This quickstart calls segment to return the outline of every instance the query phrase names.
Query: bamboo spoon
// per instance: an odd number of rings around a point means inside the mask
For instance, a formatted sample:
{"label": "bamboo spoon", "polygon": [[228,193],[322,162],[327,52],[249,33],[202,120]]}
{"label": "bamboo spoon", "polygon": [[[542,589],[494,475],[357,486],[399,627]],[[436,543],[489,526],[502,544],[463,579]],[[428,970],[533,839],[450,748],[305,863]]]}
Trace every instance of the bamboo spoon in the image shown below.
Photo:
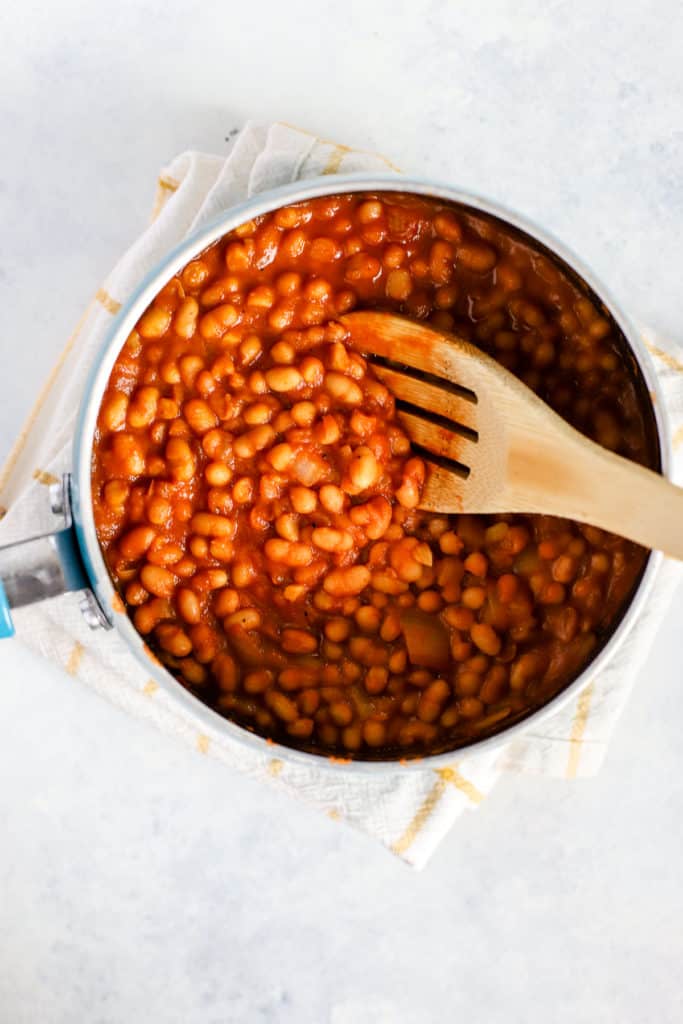
{"label": "bamboo spoon", "polygon": [[542,513],[586,522],[683,560],[683,490],[659,475],[609,451],[583,436],[569,425],[511,373],[469,343],[394,314],[358,311],[339,318],[350,332],[352,346],[369,358],[375,373],[395,395],[400,418],[414,445],[425,450],[428,472],[420,507],[430,511],[483,513],[500,512]]}

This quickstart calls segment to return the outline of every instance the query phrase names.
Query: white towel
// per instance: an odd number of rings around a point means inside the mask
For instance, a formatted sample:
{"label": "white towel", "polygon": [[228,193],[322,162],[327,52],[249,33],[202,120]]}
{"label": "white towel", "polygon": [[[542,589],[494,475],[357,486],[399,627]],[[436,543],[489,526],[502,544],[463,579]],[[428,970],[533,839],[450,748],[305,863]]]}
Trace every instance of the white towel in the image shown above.
{"label": "white towel", "polygon": [[[530,773],[569,777],[593,775],[601,764],[610,736],[680,574],[678,565],[665,560],[646,610],[616,659],[570,705],[501,750],[458,758],[447,768],[405,772],[398,766],[371,774],[338,770],[323,760],[303,767],[246,749],[216,730],[199,732],[195,722],[147,676],[114,631],[89,631],[78,609],[79,595],[67,595],[13,612],[19,639],[118,706],[195,746],[202,754],[219,758],[237,770],[268,781],[367,832],[415,867],[422,867],[460,813],[478,805],[491,790],[501,772]],[[252,195],[284,183],[334,172],[398,169],[382,156],[352,150],[282,124],[248,125],[237,135],[226,158],[190,152],[178,156],[160,175],[152,222],[126,253],[92,301],[63,352],[0,475],[0,504],[6,513],[0,528],[0,544],[52,527],[45,486],[70,469],[70,443],[84,378],[114,316],[141,278],[179,241],[222,211]],[[671,427],[679,449],[673,478],[683,477],[683,353],[672,344],[648,335],[646,339],[661,376]]]}

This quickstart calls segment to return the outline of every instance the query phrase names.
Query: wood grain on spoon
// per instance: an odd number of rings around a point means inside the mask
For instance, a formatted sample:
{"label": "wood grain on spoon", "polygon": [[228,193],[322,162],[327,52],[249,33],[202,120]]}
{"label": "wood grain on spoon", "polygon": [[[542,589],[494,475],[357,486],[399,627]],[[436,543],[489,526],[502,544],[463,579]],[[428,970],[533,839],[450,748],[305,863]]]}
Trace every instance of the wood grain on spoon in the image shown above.
{"label": "wood grain on spoon", "polygon": [[355,312],[340,318],[351,334],[351,344],[370,359],[375,373],[395,395],[402,422],[414,445],[425,450],[429,469],[421,507],[430,511],[483,513],[506,512],[551,514],[591,524],[683,560],[683,490],[656,473],[603,448],[574,429],[506,369],[466,341],[396,315],[378,312]]}

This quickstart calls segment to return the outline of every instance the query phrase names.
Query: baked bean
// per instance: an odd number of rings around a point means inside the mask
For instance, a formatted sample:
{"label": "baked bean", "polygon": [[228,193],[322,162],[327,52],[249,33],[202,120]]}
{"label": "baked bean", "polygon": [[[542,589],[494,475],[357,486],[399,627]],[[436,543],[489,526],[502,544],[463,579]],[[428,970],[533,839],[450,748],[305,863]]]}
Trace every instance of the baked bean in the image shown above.
{"label": "baked bean", "polygon": [[136,609],[133,618],[136,629],[143,635],[150,633],[161,621],[172,617],[173,611],[169,601],[165,598],[154,597],[150,600]]}
{"label": "baked bean", "polygon": [[216,415],[210,407],[205,401],[198,399],[187,402],[183,408],[183,413],[190,427],[198,434],[204,434],[217,425],[218,419]]}
{"label": "baked bean", "polygon": [[192,338],[196,331],[198,318],[199,306],[195,298],[190,296],[185,298],[181,303],[177,310],[173,319],[173,329],[178,336],[186,340]]}
{"label": "baked bean", "polygon": [[177,593],[177,600],[179,613],[186,623],[196,624],[201,621],[201,605],[195,592],[187,588],[180,588]]}
{"label": "baked bean", "polygon": [[283,443],[272,448],[268,454],[268,460],[273,468],[279,472],[284,472],[291,464],[294,461],[296,453],[290,444]]}
{"label": "baked bean", "polygon": [[179,482],[186,482],[192,479],[196,466],[195,459],[192,450],[186,440],[174,436],[166,443],[165,457],[173,479]]}
{"label": "baked bean", "polygon": [[265,402],[258,402],[247,407],[243,412],[244,421],[250,426],[261,425],[270,422],[276,410],[270,405]]}
{"label": "baked bean", "polygon": [[136,560],[141,558],[145,553],[153,542],[157,535],[156,530],[150,526],[137,526],[126,533],[120,540],[118,545],[121,555],[128,560]]}
{"label": "baked bean", "polygon": [[128,499],[130,492],[130,486],[128,482],[123,480],[111,480],[103,487],[103,497],[106,504],[111,510],[119,510],[124,507]]}
{"label": "baked bean", "polygon": [[171,313],[163,309],[156,307],[151,307],[140,319],[136,328],[141,338],[149,340],[152,339],[156,340],[164,336],[170,326],[171,320]]}
{"label": "baked bean", "polygon": [[214,461],[207,464],[204,471],[206,482],[213,487],[222,487],[226,485],[232,477],[232,470],[225,463],[218,461]]}
{"label": "baked bean", "polygon": [[310,545],[274,538],[267,541],[264,546],[265,556],[275,562],[280,562],[290,567],[296,567],[309,565],[313,558],[313,552]]}
{"label": "baked bean", "polygon": [[100,420],[104,429],[110,431],[116,431],[125,427],[129,399],[125,393],[115,391],[104,401],[100,413]]}
{"label": "baked bean", "polygon": [[386,282],[386,293],[388,297],[397,301],[402,302],[406,300],[413,290],[413,283],[412,278],[408,270],[404,269],[394,269],[387,275]]}
{"label": "baked bean", "polygon": [[313,530],[311,538],[314,545],[322,550],[330,552],[339,551],[349,551],[353,546],[353,539],[348,532],[327,527],[320,527]]}
{"label": "baked bean", "polygon": [[142,447],[138,439],[127,433],[114,433],[111,443],[111,457],[108,461],[109,475],[124,478],[133,479],[141,475],[145,469],[145,460]]}
{"label": "baked bean", "polygon": [[208,537],[226,537],[230,538],[234,535],[235,529],[235,524],[233,520],[217,514],[202,512],[198,512],[192,517],[191,524],[191,528],[193,532],[201,536]]}
{"label": "baked bean", "polygon": [[125,587],[125,600],[128,605],[136,607],[145,603],[150,595],[140,583],[134,580]]}
{"label": "baked bean", "polygon": [[176,657],[185,657],[191,653],[192,649],[192,643],[189,637],[178,625],[169,623],[162,623],[157,627],[155,635],[161,647],[166,651]]}
{"label": "baked bean", "polygon": [[504,726],[507,717],[544,703],[581,669],[617,619],[645,557],[632,545],[593,528],[534,516],[439,516],[418,510],[427,472],[396,419],[394,399],[365,359],[348,347],[348,330],[335,318],[355,306],[403,311],[482,345],[578,427],[603,445],[647,465],[653,462],[629,370],[609,319],[551,262],[493,220],[428,200],[389,194],[324,197],[278,210],[243,225],[194,260],[164,287],[127,339],[102,401],[93,461],[93,500],[99,537],[110,571],[135,623],[170,669],[225,714],[286,743],[355,756],[394,756],[401,747],[410,757],[474,740]]}
{"label": "baked bean", "polygon": [[193,577],[192,582],[192,586],[196,591],[203,592],[207,592],[211,590],[216,590],[225,587],[228,581],[228,575],[226,571],[222,569],[208,569],[196,573]]}
{"label": "baked bean", "polygon": [[477,647],[483,652],[491,656],[495,656],[500,652],[502,645],[501,641],[499,637],[491,626],[485,623],[474,623],[470,629],[470,636]]}
{"label": "baked bean", "polygon": [[212,663],[212,671],[216,678],[222,690],[228,692],[234,692],[237,687],[239,679],[239,673],[237,665],[234,658],[227,652],[220,652],[215,658]]}
{"label": "baked bean", "polygon": [[285,695],[273,689],[269,689],[266,693],[266,702],[275,715],[285,722],[290,723],[296,721],[298,714],[296,703]]}
{"label": "baked bean", "polygon": [[140,581],[147,591],[159,597],[171,597],[174,593],[177,581],[177,577],[169,570],[161,566],[147,564],[140,570]]}
{"label": "baked bean", "polygon": [[265,669],[248,672],[244,677],[243,681],[243,685],[245,692],[251,694],[264,693],[272,684],[274,677],[272,671]]}
{"label": "baked bean", "polygon": [[292,506],[297,513],[304,515],[312,513],[315,509],[317,505],[317,499],[316,492],[307,487],[299,486],[294,486],[290,488],[289,495]]}
{"label": "baked bean", "polygon": [[254,630],[259,628],[261,624],[261,614],[256,608],[244,608],[229,615],[226,620],[226,626],[239,626],[245,630]]}
{"label": "baked bean", "polygon": [[370,448],[363,446],[356,449],[348,465],[348,478],[352,486],[352,493],[358,493],[372,487],[376,482],[381,471],[375,456]]}
{"label": "baked bean", "polygon": [[317,409],[314,403],[309,401],[296,402],[290,411],[292,418],[297,425],[301,427],[307,427],[311,425],[315,419],[317,414]]}
{"label": "baked bean", "polygon": [[361,403],[363,396],[362,392],[359,386],[350,378],[341,373],[332,371],[326,374],[324,380],[324,387],[335,400],[344,404],[355,405]]}
{"label": "baked bean", "polygon": [[275,430],[267,424],[264,424],[246,432],[236,439],[234,443],[234,452],[237,457],[243,459],[248,459],[253,457],[257,452],[262,450],[267,447],[272,443],[276,436]]}
{"label": "baked bean", "polygon": [[370,582],[371,575],[366,566],[357,565],[330,571],[325,578],[323,584],[324,590],[329,594],[336,597],[359,594]]}
{"label": "baked bean", "polygon": [[230,302],[216,307],[203,315],[199,322],[199,331],[203,338],[210,342],[219,339],[238,322],[239,316],[237,308]]}
{"label": "baked bean", "polygon": [[281,641],[283,649],[289,653],[300,654],[310,654],[316,651],[318,647],[318,640],[314,635],[304,630],[296,629],[287,629],[282,632]]}

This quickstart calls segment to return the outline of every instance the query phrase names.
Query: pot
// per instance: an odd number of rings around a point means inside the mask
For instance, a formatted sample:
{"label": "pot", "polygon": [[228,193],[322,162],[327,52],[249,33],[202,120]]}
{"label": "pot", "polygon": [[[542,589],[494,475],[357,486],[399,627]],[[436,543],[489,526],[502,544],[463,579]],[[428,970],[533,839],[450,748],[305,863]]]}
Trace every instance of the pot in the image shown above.
{"label": "pot", "polygon": [[[175,248],[159,266],[148,274],[118,314],[87,380],[76,423],[72,472],[51,491],[52,508],[64,518],[59,531],[0,549],[0,637],[12,635],[11,609],[68,591],[83,590],[81,609],[93,629],[117,629],[124,642],[185,717],[201,729],[218,730],[249,749],[287,761],[308,764],[319,763],[321,755],[293,749],[265,739],[218,715],[182,686],[159,662],[151,660],[145,642],[126,615],[119,612],[122,603],[112,584],[97,539],[91,501],[91,462],[93,438],[99,407],[114,362],[139,317],[169,279],[206,248],[244,222],[288,204],[337,193],[362,191],[407,192],[460,204],[472,212],[490,215],[528,236],[535,246],[544,250],[587,289],[615,322],[642,378],[643,402],[649,402],[659,449],[659,469],[668,476],[671,459],[671,441],[663,413],[664,403],[656,375],[641,337],[601,283],[572,253],[545,231],[493,201],[430,182],[393,175],[335,175],[287,185],[258,195],[230,209]],[[615,656],[627,634],[637,621],[652,586],[662,555],[652,552],[624,615],[603,647],[578,677],[545,705],[492,736],[458,747],[458,753],[482,751],[504,744],[572,700]],[[338,771],[375,772],[390,765],[401,771],[441,765],[453,760],[452,751],[411,761],[386,760],[333,762]]]}

